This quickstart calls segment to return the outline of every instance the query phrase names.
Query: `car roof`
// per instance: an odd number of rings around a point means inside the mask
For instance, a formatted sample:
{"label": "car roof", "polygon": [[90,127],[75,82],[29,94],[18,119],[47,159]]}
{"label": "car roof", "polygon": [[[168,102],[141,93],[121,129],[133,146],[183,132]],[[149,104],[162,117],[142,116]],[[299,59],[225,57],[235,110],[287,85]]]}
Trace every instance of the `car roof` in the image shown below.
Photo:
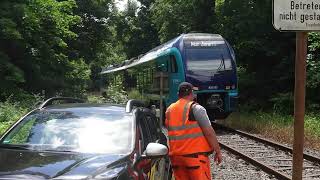
{"label": "car roof", "polygon": [[123,111],[124,114],[125,112],[125,107],[124,105],[114,104],[101,104],[83,103],[68,103],[64,104],[56,104],[47,106],[41,109],[41,111],[54,111],[58,110],[59,111],[69,109],[67,110],[78,109],[83,109],[85,112],[86,110],[90,111],[90,109],[98,110],[111,111]]}

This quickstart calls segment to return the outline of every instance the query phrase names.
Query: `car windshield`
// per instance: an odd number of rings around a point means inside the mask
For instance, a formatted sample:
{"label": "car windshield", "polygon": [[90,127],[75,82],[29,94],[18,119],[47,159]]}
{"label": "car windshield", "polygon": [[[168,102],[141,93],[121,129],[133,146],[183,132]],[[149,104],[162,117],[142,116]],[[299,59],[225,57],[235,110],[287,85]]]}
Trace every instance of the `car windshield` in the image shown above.
{"label": "car windshield", "polygon": [[207,48],[200,48],[186,49],[187,66],[187,70],[189,71],[198,72],[204,72],[202,71],[211,72],[215,72],[228,70],[232,70],[231,56],[227,49],[227,46],[223,45]]}
{"label": "car windshield", "polygon": [[132,116],[126,114],[122,108],[100,107],[99,108],[92,107],[88,108],[73,108],[57,110],[44,111],[31,114],[24,118],[22,122],[12,129],[5,137],[2,141],[1,145],[14,146],[19,145],[24,146],[28,145],[30,148],[38,150],[57,151],[74,151],[88,153],[103,153],[126,154],[131,152],[133,142],[133,123]]}

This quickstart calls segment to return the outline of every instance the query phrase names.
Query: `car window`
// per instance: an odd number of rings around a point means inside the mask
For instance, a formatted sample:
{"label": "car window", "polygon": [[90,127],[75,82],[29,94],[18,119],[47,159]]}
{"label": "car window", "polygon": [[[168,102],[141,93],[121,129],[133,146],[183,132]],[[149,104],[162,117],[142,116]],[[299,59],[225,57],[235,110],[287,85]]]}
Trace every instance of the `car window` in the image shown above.
{"label": "car window", "polygon": [[147,145],[152,142],[155,142],[160,139],[159,134],[157,127],[157,123],[156,118],[153,117],[147,113],[144,113],[142,117],[139,121],[139,127],[141,134],[141,138],[142,142],[141,147],[142,145],[142,151],[144,151]]}
{"label": "car window", "polygon": [[152,142],[151,133],[149,130],[149,128],[146,122],[144,116],[141,120],[140,118],[139,125],[141,133],[142,141],[142,151],[144,151],[145,150],[147,145],[148,145],[148,143]]}
{"label": "car window", "polygon": [[146,134],[142,131],[142,127],[139,123],[138,125],[139,137],[139,144],[140,148],[139,149],[139,153],[142,154],[146,147],[145,142],[145,138]]}
{"label": "car window", "polygon": [[157,127],[157,122],[155,118],[150,115],[147,115],[145,118],[145,120],[148,126],[149,130],[151,134],[151,141],[154,142],[158,140],[159,138],[158,132],[159,130]]}
{"label": "car window", "polygon": [[39,112],[30,115],[25,118],[5,136],[1,143],[1,144],[26,145],[39,150],[63,150],[92,153],[105,153],[126,154],[131,152],[133,147],[133,117],[124,112],[124,109],[104,108],[73,108],[75,109]]}

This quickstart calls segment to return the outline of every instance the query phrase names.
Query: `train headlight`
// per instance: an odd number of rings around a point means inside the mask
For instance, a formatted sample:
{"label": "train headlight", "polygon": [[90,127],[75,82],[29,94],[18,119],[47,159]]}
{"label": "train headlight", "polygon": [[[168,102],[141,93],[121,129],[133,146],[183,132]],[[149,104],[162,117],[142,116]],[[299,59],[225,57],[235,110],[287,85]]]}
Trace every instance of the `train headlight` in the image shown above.
{"label": "train headlight", "polygon": [[207,105],[211,108],[217,108],[222,109],[223,105],[223,100],[222,100],[220,95],[218,94],[213,94],[207,101]]}

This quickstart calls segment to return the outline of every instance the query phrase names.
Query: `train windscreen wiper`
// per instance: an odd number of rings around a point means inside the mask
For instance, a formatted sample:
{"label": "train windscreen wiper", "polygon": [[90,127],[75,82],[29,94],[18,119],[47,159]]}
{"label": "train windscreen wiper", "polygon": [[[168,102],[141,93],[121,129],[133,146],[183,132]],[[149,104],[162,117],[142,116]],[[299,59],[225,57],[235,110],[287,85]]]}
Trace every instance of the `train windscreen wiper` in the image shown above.
{"label": "train windscreen wiper", "polygon": [[[217,72],[224,71],[226,70],[225,64],[225,60],[223,56],[223,54],[221,54],[221,62],[217,70]],[[222,66],[224,68],[222,71]]]}

